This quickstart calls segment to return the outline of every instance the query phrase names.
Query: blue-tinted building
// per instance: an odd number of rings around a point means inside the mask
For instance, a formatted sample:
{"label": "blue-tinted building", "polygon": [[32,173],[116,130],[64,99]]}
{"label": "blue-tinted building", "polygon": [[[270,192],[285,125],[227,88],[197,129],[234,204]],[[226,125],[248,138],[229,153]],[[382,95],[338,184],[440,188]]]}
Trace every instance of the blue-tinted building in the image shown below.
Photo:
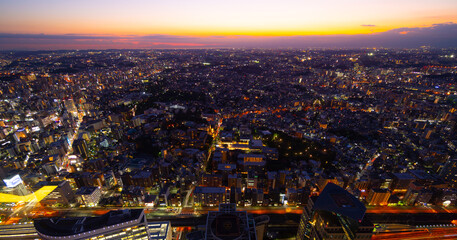
{"label": "blue-tinted building", "polygon": [[374,225],[368,219],[364,218],[366,208],[363,204],[347,191],[337,185],[332,183],[328,183],[318,197],[311,197],[307,205],[304,210],[299,226],[296,239],[298,240],[307,239],[317,240],[330,239],[356,239],[367,240],[371,239]]}

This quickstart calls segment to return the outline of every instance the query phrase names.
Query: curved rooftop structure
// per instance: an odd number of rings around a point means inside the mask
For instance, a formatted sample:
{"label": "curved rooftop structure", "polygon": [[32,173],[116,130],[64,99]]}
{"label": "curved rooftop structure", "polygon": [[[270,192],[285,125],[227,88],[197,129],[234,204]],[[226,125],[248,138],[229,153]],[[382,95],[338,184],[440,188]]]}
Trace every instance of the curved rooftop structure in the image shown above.
{"label": "curved rooftop structure", "polygon": [[255,221],[252,216],[245,211],[236,211],[236,204],[220,204],[219,211],[209,211],[207,219],[206,228],[205,240],[254,240],[258,238],[256,236]]}
{"label": "curved rooftop structure", "polygon": [[361,222],[364,216],[366,211],[366,207],[355,197],[347,191],[337,185],[332,183],[328,183],[320,194],[316,201],[314,205],[314,210],[320,210],[332,212],[352,219]]}
{"label": "curved rooftop structure", "polygon": [[39,219],[34,221],[34,225],[40,237],[44,239],[86,239],[102,235],[112,235],[123,231],[127,236],[132,228],[137,228],[142,226],[145,228],[140,232],[145,233],[145,239],[148,239],[147,224],[143,209],[128,209],[124,210],[111,211],[99,217],[82,217],[60,218],[53,218]]}

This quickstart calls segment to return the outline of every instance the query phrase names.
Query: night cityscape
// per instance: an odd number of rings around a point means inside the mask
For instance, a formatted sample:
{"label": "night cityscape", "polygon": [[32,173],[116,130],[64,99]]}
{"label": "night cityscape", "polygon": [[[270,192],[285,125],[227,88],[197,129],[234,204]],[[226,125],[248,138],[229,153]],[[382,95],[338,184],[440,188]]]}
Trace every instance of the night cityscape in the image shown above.
{"label": "night cityscape", "polygon": [[[326,7],[335,17],[325,21],[313,13],[284,20],[279,16],[295,13],[296,0],[287,0],[288,8],[278,7],[275,21],[266,16],[279,4],[268,1],[248,19],[244,12],[259,6],[235,1],[224,11],[203,0],[179,9],[176,4],[132,1],[131,5],[117,1],[96,13],[84,8],[93,3],[82,1],[78,6],[44,0],[42,4],[22,1],[0,1],[0,239],[158,239],[175,240],[347,239],[354,240],[415,239],[457,239],[457,23],[457,2],[439,0],[432,10],[423,0],[412,8],[412,1],[400,0],[396,3],[363,4],[358,0],[348,1],[364,9],[375,8],[371,17],[351,9],[353,15],[340,24],[340,3]],[[211,8],[222,16],[209,15],[215,22],[207,25],[200,22]],[[317,21],[304,30],[297,23],[309,17]],[[186,7],[197,11],[186,20]],[[395,25],[384,18],[384,12],[390,13]],[[352,28],[349,19],[363,22]],[[233,14],[238,16],[231,21],[222,20]],[[407,11],[400,14],[392,5]],[[167,15],[175,19],[156,20]],[[147,7],[153,10],[146,20]],[[114,12],[121,15],[119,19],[110,15]],[[151,29],[146,34],[136,29]],[[325,8],[309,3],[315,9]]]}

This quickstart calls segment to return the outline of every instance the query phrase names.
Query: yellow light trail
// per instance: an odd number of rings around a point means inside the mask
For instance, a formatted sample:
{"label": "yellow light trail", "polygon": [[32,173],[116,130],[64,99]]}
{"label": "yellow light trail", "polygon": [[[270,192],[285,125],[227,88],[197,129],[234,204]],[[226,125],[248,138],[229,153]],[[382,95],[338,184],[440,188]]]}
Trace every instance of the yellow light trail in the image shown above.
{"label": "yellow light trail", "polygon": [[31,194],[23,196],[16,195],[3,193],[0,193],[0,202],[6,203],[31,202],[39,202],[51,193],[58,186],[44,186],[35,192]]}

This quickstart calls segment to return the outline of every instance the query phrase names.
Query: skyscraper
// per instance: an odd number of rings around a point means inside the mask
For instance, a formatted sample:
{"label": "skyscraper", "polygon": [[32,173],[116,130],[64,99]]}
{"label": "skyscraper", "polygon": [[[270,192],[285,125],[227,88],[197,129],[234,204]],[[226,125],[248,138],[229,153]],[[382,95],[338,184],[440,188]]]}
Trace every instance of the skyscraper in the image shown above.
{"label": "skyscraper", "polygon": [[454,187],[457,186],[457,159],[450,159],[452,160],[448,160],[443,167],[440,172],[440,176],[444,178],[447,181]]}
{"label": "skyscraper", "polygon": [[83,139],[78,139],[73,142],[73,151],[76,153],[80,154],[81,156],[82,157],[86,159],[88,157],[88,153],[87,144],[85,140]]}
{"label": "skyscraper", "polygon": [[68,99],[64,101],[64,103],[66,110],[74,116],[76,117],[78,113],[78,111],[73,99]]}

